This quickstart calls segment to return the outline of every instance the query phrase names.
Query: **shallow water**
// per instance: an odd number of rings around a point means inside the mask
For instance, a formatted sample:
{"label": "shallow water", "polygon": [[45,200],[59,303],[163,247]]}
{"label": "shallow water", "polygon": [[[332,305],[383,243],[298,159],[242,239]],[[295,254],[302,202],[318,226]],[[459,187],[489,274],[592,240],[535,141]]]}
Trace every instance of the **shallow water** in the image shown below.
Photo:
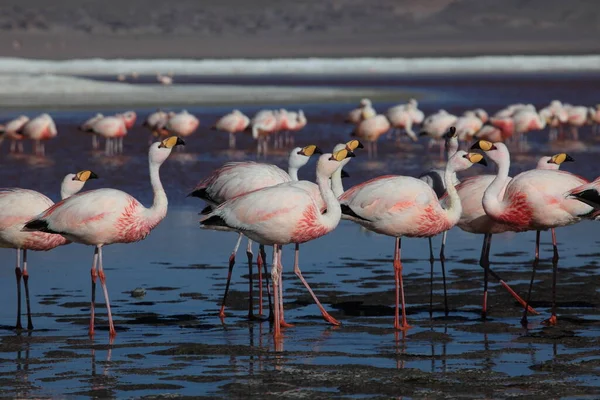
{"label": "shallow water", "polygon": [[[0,394],[9,397],[158,397],[197,395],[234,398],[255,395],[263,397],[440,398],[445,396],[502,398],[521,395],[581,398],[600,394],[598,294],[595,283],[600,276],[595,223],[587,222],[557,230],[560,252],[558,297],[560,325],[548,329],[539,323],[548,316],[551,297],[550,233],[542,233],[542,260],[538,270],[532,304],[541,315],[531,317],[528,331],[519,325],[522,309],[492,278],[487,321],[481,321],[482,272],[477,264],[482,238],[453,228],[448,239],[446,268],[449,315],[445,317],[440,262],[434,263],[433,310],[430,318],[430,266],[427,240],[403,239],[404,273],[408,319],[413,328],[404,336],[393,332],[393,238],[367,233],[346,220],[331,234],[300,247],[302,272],[328,310],[343,324],[335,329],[323,321],[306,290],[292,272],[292,247],[284,249],[284,279],[286,320],[296,326],[286,329],[281,352],[275,353],[269,323],[247,322],[247,269],[244,241],[237,258],[225,322],[221,323],[218,312],[225,283],[227,259],[237,237],[233,234],[198,229],[198,214],[204,204],[197,199],[184,197],[197,181],[227,160],[255,159],[254,145],[248,136],[238,138],[238,151],[226,150],[228,136],[207,129],[224,108],[200,107],[188,110],[201,118],[202,128],[188,140],[185,152],[174,152],[160,172],[170,201],[169,215],[144,242],[111,246],[104,250],[106,275],[118,334],[113,343],[109,343],[103,304],[98,304],[97,333],[93,341],[87,337],[92,249],[76,244],[28,256],[35,331],[15,333],[14,250],[0,249],[5,268],[0,269],[0,348]],[[91,138],[76,131],[76,125],[98,110],[54,112],[60,135],[47,145],[47,158],[5,155],[0,158],[1,185],[38,189],[56,200],[62,175],[85,168],[95,171],[101,179],[88,182],[88,189],[107,186],[126,190],[148,205],[151,201],[146,158],[148,134],[139,124],[150,110],[140,109],[138,123],[125,140],[125,155],[112,157],[90,151]],[[592,75],[542,76],[532,83],[521,76],[491,77],[467,85],[454,77],[399,82],[420,94],[420,105],[428,113],[442,107],[454,112],[483,105],[492,112],[510,102],[532,102],[539,106],[556,97],[576,103],[595,104],[600,77]],[[384,173],[415,175],[428,167],[443,165],[434,151],[427,155],[424,142],[415,144],[381,138],[378,159],[370,160],[359,150],[348,166],[347,187]],[[514,152],[511,174],[533,167],[539,156],[566,150],[577,160],[562,167],[591,179],[597,176],[596,159],[599,151],[595,136],[586,127],[581,142],[546,143],[547,131],[529,135],[529,149]],[[535,236],[531,233],[495,235],[492,248],[492,268],[524,297],[528,283]],[[306,111],[310,125],[295,137],[298,145],[314,143],[326,150],[347,139],[350,128],[341,122],[349,104],[297,104]],[[265,161],[285,165],[286,151],[274,150]],[[314,162],[299,173],[307,180],[314,176]],[[147,290],[144,298],[132,298],[131,291],[139,287]],[[474,166],[466,175],[494,171]],[[262,106],[240,108],[251,115]],[[19,113],[1,114],[2,120]],[[390,104],[376,104],[382,111]],[[434,239],[437,254],[440,238]]]}

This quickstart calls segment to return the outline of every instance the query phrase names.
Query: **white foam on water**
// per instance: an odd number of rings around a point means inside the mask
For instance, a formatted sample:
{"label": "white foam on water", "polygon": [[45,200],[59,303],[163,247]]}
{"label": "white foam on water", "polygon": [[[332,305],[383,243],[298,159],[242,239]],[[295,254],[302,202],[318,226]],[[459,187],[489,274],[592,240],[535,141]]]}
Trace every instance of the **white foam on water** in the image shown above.
{"label": "white foam on water", "polygon": [[600,55],[556,56],[490,56],[451,58],[344,58],[336,59],[314,58],[292,59],[234,59],[220,60],[212,59],[198,60],[160,59],[152,60],[130,59],[76,59],[63,61],[35,60],[16,58],[0,58],[0,74],[42,74],[65,75],[107,75],[125,73],[155,74],[169,71],[175,74],[208,75],[311,74],[403,74],[480,73],[594,71],[600,70]]}

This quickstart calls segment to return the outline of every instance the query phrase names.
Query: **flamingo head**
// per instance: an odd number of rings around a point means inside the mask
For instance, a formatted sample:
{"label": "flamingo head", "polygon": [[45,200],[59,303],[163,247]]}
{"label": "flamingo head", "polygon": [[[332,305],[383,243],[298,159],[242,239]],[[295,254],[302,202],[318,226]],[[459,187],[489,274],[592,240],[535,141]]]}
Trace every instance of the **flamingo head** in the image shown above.
{"label": "flamingo head", "polygon": [[185,142],[180,138],[176,136],[171,136],[159,142],[154,143],[150,146],[149,155],[150,162],[156,164],[161,164],[167,159],[171,152],[174,147],[180,145],[185,145]]}
{"label": "flamingo head", "polygon": [[315,154],[324,154],[316,145],[309,145],[304,147],[297,147],[292,150],[290,154],[289,161],[289,166],[292,168],[298,169],[302,167],[307,164],[311,156]]}
{"label": "flamingo head", "polygon": [[560,166],[563,162],[573,162],[576,160],[566,153],[559,153],[554,155],[546,162],[549,164],[555,164]]}
{"label": "flamingo head", "polygon": [[355,157],[354,153],[344,148],[334,153],[327,153],[320,156],[317,165],[317,176],[320,177],[329,178],[340,168],[344,166],[343,161],[351,157]]}
{"label": "flamingo head", "polygon": [[95,173],[90,170],[84,170],[75,174],[71,173],[71,174],[66,175],[61,185],[61,198],[64,199],[69,197],[79,192],[83,187],[88,180],[93,179],[98,179],[98,177]]}
{"label": "flamingo head", "polygon": [[461,150],[456,152],[454,156],[452,156],[448,162],[448,167],[454,172],[462,171],[467,169],[476,164],[481,164],[487,167],[487,162],[482,154],[473,152],[466,152]]}

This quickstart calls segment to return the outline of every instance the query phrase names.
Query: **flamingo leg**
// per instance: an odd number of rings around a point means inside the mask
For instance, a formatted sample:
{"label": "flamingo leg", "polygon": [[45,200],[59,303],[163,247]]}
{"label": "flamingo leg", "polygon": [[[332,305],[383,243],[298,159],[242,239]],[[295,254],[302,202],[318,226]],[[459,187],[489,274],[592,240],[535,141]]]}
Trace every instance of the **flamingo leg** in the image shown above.
{"label": "flamingo leg", "polygon": [[[404,290],[403,285],[402,273],[401,252],[401,238],[397,237],[396,242],[394,256],[394,269],[395,273],[396,295],[395,320],[394,325],[395,329],[404,331],[410,328],[407,322],[406,313]],[[402,324],[400,324],[399,319],[399,304],[401,300],[402,306]]]}
{"label": "flamingo leg", "polygon": [[299,244],[295,244],[295,251],[294,272],[308,290],[312,297],[315,302],[319,308],[325,320],[330,323],[337,326],[341,324],[337,320],[331,316],[324,308],[303,276],[299,267]]}
{"label": "flamingo leg", "polygon": [[444,296],[444,308],[445,316],[449,316],[448,298],[447,293],[446,276],[445,263],[445,259],[440,257],[440,261],[442,273],[443,286]]}
{"label": "flamingo leg", "polygon": [[263,244],[259,246],[259,251],[264,261],[263,267],[265,276],[265,280],[267,296],[268,301],[269,313],[269,320],[273,320],[274,316],[273,315],[273,307],[271,298],[271,294],[269,284],[267,267],[266,260],[266,255]]}
{"label": "flamingo leg", "polygon": [[11,142],[10,149],[10,153],[14,153],[16,148],[16,144],[17,144],[15,140],[12,140]]}
{"label": "flamingo leg", "polygon": [[293,325],[285,322],[284,316],[283,295],[283,266],[281,262],[282,254],[282,246],[280,246],[278,250],[278,258],[279,280],[279,297],[280,319],[280,323],[281,327],[293,327]]}
{"label": "flamingo leg", "polygon": [[24,145],[22,141],[19,141],[17,147],[18,145],[18,152],[22,154],[23,152],[24,154]]}
{"label": "flamingo leg", "polygon": [[105,274],[103,269],[102,250],[102,246],[97,246],[99,254],[98,255],[99,272],[99,276],[104,295],[108,315],[109,325],[109,336],[112,337],[116,336],[116,331],[114,327],[111,310],[109,297],[107,288],[106,283],[106,279]]}
{"label": "flamingo leg", "polygon": [[430,318],[432,318],[433,312],[433,284],[434,266],[434,262],[435,260],[433,254],[432,240],[430,236],[428,239],[429,243],[430,257],[429,259],[430,263],[430,305],[429,310]]}
{"label": "flamingo leg", "polygon": [[17,285],[17,311],[16,330],[22,330],[21,317],[21,275],[22,277],[21,264],[20,259],[21,249],[17,248],[17,262],[15,270],[16,281]]}
{"label": "flamingo leg", "polygon": [[26,304],[27,311],[28,325],[27,329],[32,331],[33,327],[31,313],[31,309],[29,291],[28,283],[29,277],[27,269],[27,249],[23,249],[23,281],[25,290]]}
{"label": "flamingo leg", "polygon": [[530,301],[533,284],[535,276],[536,269],[539,263],[539,251],[540,235],[540,231],[536,231],[536,241],[535,256],[532,267],[532,273],[528,293],[525,307],[522,319],[521,320],[521,324],[526,327],[527,325],[527,311],[528,311],[527,307]]}
{"label": "flamingo leg", "polygon": [[234,133],[230,132],[229,135],[229,147],[230,149],[234,149],[236,146],[236,141]]}
{"label": "flamingo leg", "polygon": [[278,245],[273,245],[273,261],[272,265],[271,274],[273,288],[274,304],[275,304],[274,311],[274,331],[273,335],[276,339],[282,336],[281,332],[280,319],[279,296],[279,282],[278,257]]}
{"label": "flamingo leg", "polygon": [[447,231],[444,231],[442,235],[442,241],[440,251],[440,256],[439,254],[440,260],[445,260],[445,251],[447,235]]}
{"label": "flamingo leg", "polygon": [[487,233],[484,235],[484,239],[482,247],[480,262],[480,266],[484,269],[484,290],[482,312],[482,318],[485,319],[487,315],[487,300],[488,294],[489,260],[489,250],[491,239],[491,235]]}
{"label": "flamingo leg", "polygon": [[553,271],[552,294],[552,311],[551,317],[543,322],[547,325],[557,325],[556,304],[556,290],[557,282],[558,264],[559,256],[556,239],[555,229],[553,228],[551,231],[553,246],[553,256],[552,261]]}
{"label": "flamingo leg", "polygon": [[249,306],[248,313],[248,319],[254,319],[253,308],[253,273],[252,268],[253,262],[252,241],[248,239],[248,244],[246,253],[248,260],[249,282],[249,293],[248,308]]}
{"label": "flamingo leg", "polygon": [[91,301],[90,316],[89,335],[92,336],[95,334],[94,324],[95,318],[95,300],[96,284],[96,280],[98,276],[97,272],[98,256],[98,247],[95,247],[94,255],[93,258],[93,262],[91,270]]}
{"label": "flamingo leg", "polygon": [[235,263],[235,257],[242,239],[242,235],[243,234],[239,233],[237,242],[230,256],[229,260],[229,264],[227,281],[225,291],[222,302],[219,314],[219,317],[223,320],[225,316],[225,309],[226,299],[228,294],[232,273],[233,268]]}
{"label": "flamingo leg", "polygon": [[92,147],[94,150],[98,149],[99,146],[98,139],[97,135],[92,135]]}

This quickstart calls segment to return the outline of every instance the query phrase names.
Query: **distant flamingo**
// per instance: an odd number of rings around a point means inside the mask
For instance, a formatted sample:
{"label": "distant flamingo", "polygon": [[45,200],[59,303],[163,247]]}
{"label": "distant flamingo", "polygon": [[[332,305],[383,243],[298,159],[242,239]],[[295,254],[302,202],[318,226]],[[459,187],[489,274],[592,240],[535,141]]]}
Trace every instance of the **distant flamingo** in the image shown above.
{"label": "distant flamingo", "polygon": [[589,122],[588,113],[588,108],[583,106],[579,106],[565,105],[564,108],[566,111],[568,116],[568,120],[567,124],[569,125],[571,133],[573,140],[578,140],[578,130],[582,127]]}
{"label": "distant flamingo", "polygon": [[265,157],[268,150],[268,137],[276,132],[278,124],[275,114],[270,110],[260,110],[252,119],[249,128],[250,128],[254,139],[257,140],[257,156],[260,156],[261,152]]}
{"label": "distant flamingo", "polygon": [[186,110],[181,111],[181,112],[174,115],[169,118],[164,126],[165,128],[170,134],[183,137],[187,137],[194,133],[200,124],[200,122],[198,118],[191,114]]}
{"label": "distant flamingo", "polygon": [[[509,226],[510,230],[518,232],[536,230],[536,245],[532,276],[526,304],[529,303],[534,276],[539,259],[539,249],[540,231],[573,224],[590,215],[594,211],[591,207],[571,198],[565,198],[565,193],[588,182],[584,179],[570,173],[561,171],[536,169],[523,172],[507,182],[509,164],[505,163],[499,169],[497,175],[485,191],[483,197],[483,207],[487,215],[495,221]],[[555,298],[556,290],[556,275],[559,257],[555,234],[553,230],[552,238],[554,254],[553,259],[553,297],[552,316],[546,323],[553,325],[557,323]],[[488,153],[497,151],[509,153],[504,144],[479,141],[471,148],[484,150]],[[523,325],[527,323],[527,307],[522,318]]]}
{"label": "distant flamingo", "polygon": [[24,125],[29,121],[29,117],[22,115],[6,123],[2,129],[0,129],[0,144],[7,138],[11,139],[10,153],[12,153],[18,150],[18,152],[23,153],[23,142],[24,136],[20,132]]}
{"label": "distant flamingo", "polygon": [[21,127],[20,132],[24,137],[34,141],[34,154],[44,156],[45,154],[45,148],[44,141],[51,139],[57,136],[57,131],[55,123],[51,116],[45,113],[30,120]]}
{"label": "distant flamingo", "polygon": [[224,131],[229,133],[229,148],[231,149],[235,148],[236,140],[235,134],[240,132],[244,132],[250,123],[250,119],[240,111],[235,108],[231,113],[227,114],[218,120],[212,128],[217,130]]}
{"label": "distant flamingo", "polygon": [[[467,169],[475,163],[487,164],[480,154],[459,151],[448,161],[444,177],[450,202],[446,210],[442,207],[435,192],[423,180],[405,176],[383,176],[369,180],[348,190],[340,197],[340,201],[344,218],[351,220],[374,232],[395,237],[394,263],[396,294],[396,302],[394,326],[398,330],[405,330],[411,327],[407,323],[402,277],[401,250],[401,237],[431,237],[450,229],[458,222],[462,209],[452,178],[453,173]],[[399,306],[401,300],[402,306],[402,324],[399,318]]]}
{"label": "distant flamingo", "polygon": [[377,115],[363,120],[357,124],[351,135],[359,138],[367,143],[367,149],[369,158],[377,156],[377,140],[383,135],[390,130],[391,125],[385,115]]}
{"label": "distant flamingo", "polygon": [[[311,156],[315,154],[322,154],[321,150],[315,145],[310,145],[303,148],[296,148],[291,151],[288,161],[288,169],[287,173],[275,165],[255,162],[231,162],[216,170],[207,178],[201,181],[188,196],[198,197],[208,203],[209,207],[203,213],[211,212],[212,208],[232,199],[263,188],[293,181],[298,181],[298,170],[308,163]],[[243,232],[239,232],[238,239],[229,259],[229,272],[219,316],[225,318],[225,305],[228,293],[236,255],[241,242]],[[252,283],[252,241],[248,238],[247,253],[249,268],[249,318],[254,318],[252,299],[253,288]],[[257,257],[257,264],[259,275],[260,298],[259,313],[262,314],[262,268],[264,261],[262,257],[263,252],[262,245]]]}
{"label": "distant flamingo", "polygon": [[426,118],[423,123],[420,134],[422,136],[429,136],[431,139],[428,145],[428,150],[432,147],[434,143],[439,143],[440,154],[440,158],[443,158],[444,143],[441,139],[451,126],[455,124],[457,120],[456,116],[449,113],[442,109]]}
{"label": "distant flamingo", "polygon": [[157,73],[156,78],[159,83],[163,85],[170,85],[173,83],[173,79],[172,77],[167,75],[163,75],[159,73]]}
{"label": "distant flamingo", "polygon": [[[43,212],[55,203],[44,195],[36,191],[17,188],[1,188],[0,193],[0,247],[17,249],[17,264],[15,270],[17,285],[17,316],[16,329],[22,329],[21,320],[21,296],[20,281],[22,276],[25,288],[28,324],[27,329],[33,329],[28,283],[29,277],[27,269],[27,250],[40,251],[47,251],[69,242],[59,235],[37,232],[23,232],[22,230],[26,222]],[[61,198],[65,199],[81,190],[87,180],[98,178],[92,171],[86,170],[73,174],[68,174],[64,179],[61,186]],[[22,249],[23,255],[23,263],[21,268],[20,255]]]}
{"label": "distant flamingo", "polygon": [[155,112],[150,114],[143,123],[142,126],[147,127],[151,131],[150,144],[156,138],[160,138],[167,137],[169,134],[165,127],[167,123],[168,119],[176,114],[173,112],[166,112],[159,109]]}
{"label": "distant flamingo", "polygon": [[[281,325],[286,326],[283,315],[283,303],[281,283],[282,266],[280,256],[280,246],[291,243],[299,244],[316,239],[334,230],[340,221],[341,212],[339,203],[330,187],[329,179],[340,166],[340,161],[354,154],[345,149],[333,154],[329,153],[321,155],[317,163],[317,180],[323,200],[327,203],[327,212],[322,214],[318,205],[310,194],[298,186],[299,182],[292,182],[265,188],[225,202],[201,220],[201,224],[211,226],[223,226],[242,231],[251,239],[265,245],[273,245],[273,257],[272,276],[275,310],[274,338],[279,338]],[[298,257],[296,256],[294,270],[313,297],[325,319],[335,325],[339,324],[322,306],[301,274]]]}
{"label": "distant flamingo", "polygon": [[294,136],[295,133],[301,131],[307,124],[307,119],[302,109],[297,112],[293,112],[295,111],[288,112],[288,129],[285,133],[285,145],[293,145],[295,141]]}
{"label": "distant flamingo", "polygon": [[137,114],[133,111],[126,111],[126,112],[114,115],[120,117],[124,120],[125,125],[127,129],[128,130],[132,129],[137,119]]}
{"label": "distant flamingo", "polygon": [[97,113],[96,115],[90,118],[78,127],[79,130],[85,132],[92,132],[92,149],[97,150],[99,146],[99,143],[97,135],[93,132],[93,125],[104,117],[104,115],[100,113]]}
{"label": "distant flamingo", "polygon": [[356,125],[362,121],[362,120],[370,118],[375,116],[376,112],[373,107],[370,99],[364,98],[359,102],[359,107],[351,111],[348,115],[345,121]]}
{"label": "distant flamingo", "polygon": [[415,133],[412,128],[413,124],[413,115],[407,104],[401,104],[396,106],[389,108],[386,113],[387,118],[389,121],[392,129],[401,131],[404,130],[409,137],[415,142],[418,141],[417,135]]}
{"label": "distant flamingo", "polygon": [[102,259],[102,247],[114,243],[130,243],[142,240],[166,217],[168,203],[166,194],[161,183],[159,173],[160,166],[168,157],[174,146],[185,144],[180,138],[173,136],[150,146],[149,155],[150,180],[154,193],[154,202],[150,208],[146,208],[134,198],[125,192],[108,188],[89,191],[70,197],[54,205],[25,225],[25,230],[60,234],[68,240],[78,243],[95,246],[93,265],[91,271],[92,291],[90,327],[89,334],[94,335],[95,292],[96,277],[99,276],[105,299],[109,322],[110,336],[114,337],[116,333],[113,322]]}
{"label": "distant flamingo", "polygon": [[[461,116],[456,119],[455,125],[459,141],[463,141],[470,142],[475,134],[481,130],[485,121],[478,116],[476,112],[472,111],[467,111]],[[487,118],[487,113],[486,115],[482,118]]]}
{"label": "distant flamingo", "polygon": [[127,129],[123,118],[119,116],[106,116],[99,119],[91,126],[91,132],[105,138],[105,155],[111,155],[122,152],[122,141],[120,141],[127,133]]}

